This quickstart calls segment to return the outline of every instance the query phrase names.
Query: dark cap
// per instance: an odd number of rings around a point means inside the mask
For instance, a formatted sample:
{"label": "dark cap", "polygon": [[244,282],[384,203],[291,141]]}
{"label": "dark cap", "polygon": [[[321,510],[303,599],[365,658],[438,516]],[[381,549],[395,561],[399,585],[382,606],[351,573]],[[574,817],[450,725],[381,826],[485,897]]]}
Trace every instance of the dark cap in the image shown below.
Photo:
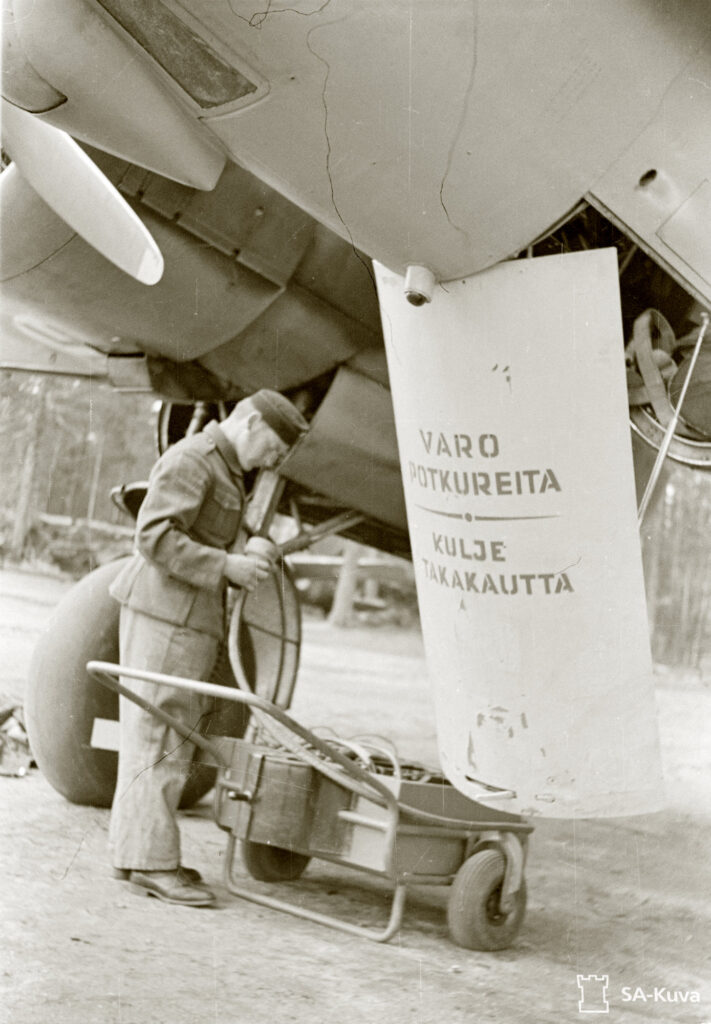
{"label": "dark cap", "polygon": [[293,444],[308,430],[309,424],[294,405],[279,392],[268,389],[262,389],[251,395],[251,401],[254,407],[261,415],[270,428],[289,446]]}

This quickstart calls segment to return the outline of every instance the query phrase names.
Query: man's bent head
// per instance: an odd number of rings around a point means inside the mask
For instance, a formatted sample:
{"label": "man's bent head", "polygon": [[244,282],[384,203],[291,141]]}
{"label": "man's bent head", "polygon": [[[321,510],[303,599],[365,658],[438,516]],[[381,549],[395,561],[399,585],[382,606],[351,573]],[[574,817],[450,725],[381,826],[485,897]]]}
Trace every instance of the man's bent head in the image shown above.
{"label": "man's bent head", "polygon": [[259,467],[274,468],[284,457],[292,446],[308,429],[308,424],[297,408],[279,392],[268,389],[263,389],[239,402],[221,426],[235,448],[242,467],[247,470]]}

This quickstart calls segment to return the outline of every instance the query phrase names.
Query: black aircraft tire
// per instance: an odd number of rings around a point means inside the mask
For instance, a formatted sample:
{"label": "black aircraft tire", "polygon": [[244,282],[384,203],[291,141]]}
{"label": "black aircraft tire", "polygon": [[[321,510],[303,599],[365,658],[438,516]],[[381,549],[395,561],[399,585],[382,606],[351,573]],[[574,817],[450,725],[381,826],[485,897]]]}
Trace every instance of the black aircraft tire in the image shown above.
{"label": "black aircraft tire", "polygon": [[[35,648],[28,675],[25,703],[25,716],[30,745],[38,767],[54,788],[72,803],[105,807],[111,806],[116,779],[118,756],[116,752],[91,747],[94,719],[118,720],[118,696],[88,676],[85,665],[90,660],[118,661],[119,605],[107,592],[123,563],[123,559],[97,568],[75,585],[61,601]],[[247,718],[245,707],[225,701],[204,731],[223,735],[242,736]],[[196,750],[194,767],[183,791],[181,807],[189,807],[201,798],[214,784],[215,768],[200,763],[200,751]],[[220,657],[212,681],[234,686],[235,682],[226,657]]]}

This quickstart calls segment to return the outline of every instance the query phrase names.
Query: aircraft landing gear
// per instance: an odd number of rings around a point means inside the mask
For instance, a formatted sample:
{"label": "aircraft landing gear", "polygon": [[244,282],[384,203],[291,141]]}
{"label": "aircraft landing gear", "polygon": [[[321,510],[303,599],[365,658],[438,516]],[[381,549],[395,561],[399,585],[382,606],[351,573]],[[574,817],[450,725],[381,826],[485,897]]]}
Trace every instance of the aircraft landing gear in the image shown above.
{"label": "aircraft landing gear", "polygon": [[[30,744],[38,766],[53,787],[72,803],[110,807],[116,782],[118,697],[95,682],[86,671],[87,661],[99,659],[118,661],[118,632],[119,606],[107,591],[125,560],[121,560],[99,567],[83,579],[61,600],[49,625],[36,647],[28,675],[25,709]],[[264,583],[257,604],[251,594],[245,604],[246,625],[239,632],[240,663],[250,683],[257,675],[257,665],[273,656],[270,646],[272,628],[284,593],[291,612],[298,608],[298,594],[289,574]],[[242,736],[249,715],[244,707],[228,701],[218,703],[205,731],[210,734]],[[182,795],[181,807],[192,806],[214,785],[215,769],[200,763],[200,754]],[[225,648],[210,681],[232,687],[236,684]]]}

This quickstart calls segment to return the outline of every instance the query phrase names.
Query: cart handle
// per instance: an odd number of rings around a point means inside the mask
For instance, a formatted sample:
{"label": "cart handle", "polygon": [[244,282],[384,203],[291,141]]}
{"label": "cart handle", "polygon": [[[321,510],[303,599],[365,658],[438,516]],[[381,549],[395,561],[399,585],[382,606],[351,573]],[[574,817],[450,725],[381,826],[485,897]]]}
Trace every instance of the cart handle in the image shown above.
{"label": "cart handle", "polygon": [[97,682],[118,694],[125,697],[169,726],[185,739],[193,743],[212,757],[218,766],[225,769],[230,768],[219,746],[213,743],[197,731],[197,726],[189,728],[183,722],[123,685],[117,677],[119,667],[122,674],[137,678],[145,677],[145,673],[136,675],[134,670],[127,670],[117,665],[95,661],[89,661],[86,666],[87,670]]}
{"label": "cart handle", "polygon": [[[218,747],[151,703],[123,685],[116,677],[120,676],[165,685],[243,704],[266,713],[343,770],[346,777],[339,775],[334,780],[353,792],[386,806],[396,822],[399,812],[399,804],[393,793],[375,776],[367,772],[356,763],[328,744],[271,702],[253,693],[187,678],[131,668],[104,661],[88,661],[86,670],[100,683],[129,699],[168,724],[180,735],[210,753],[220,767],[229,767]],[[291,752],[305,760],[320,772],[333,780],[334,776],[320,760],[294,743],[290,746]]]}

